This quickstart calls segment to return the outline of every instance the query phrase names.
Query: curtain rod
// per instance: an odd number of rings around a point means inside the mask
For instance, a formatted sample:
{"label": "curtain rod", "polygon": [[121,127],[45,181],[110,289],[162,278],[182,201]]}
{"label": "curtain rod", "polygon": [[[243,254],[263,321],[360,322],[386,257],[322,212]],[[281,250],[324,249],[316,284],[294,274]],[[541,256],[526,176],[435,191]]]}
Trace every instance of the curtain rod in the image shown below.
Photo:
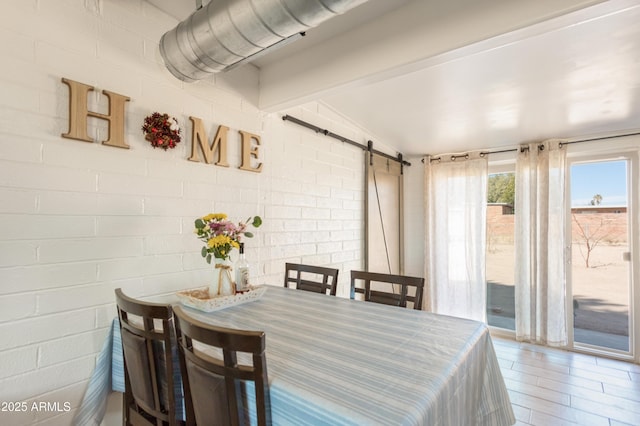
{"label": "curtain rod", "polygon": [[396,161],[403,165],[411,166],[411,163],[404,160],[402,154],[400,154],[396,157],[390,155],[371,148],[373,141],[368,141],[368,147],[357,142],[324,129],[289,115],[285,115],[281,118],[285,121],[289,121],[312,130],[318,133],[337,139],[341,141],[360,148],[365,151]]}
{"label": "curtain rod", "polygon": [[[563,142],[559,144],[560,147],[571,144],[578,143],[597,141],[601,140],[618,138],[630,136],[635,136],[640,135],[640,132],[633,132],[635,133],[630,133],[611,136],[607,136],[594,138]],[[528,147],[521,147],[519,148],[507,149],[503,150],[491,151],[482,151],[479,153],[480,157],[484,157],[485,155],[501,153],[510,152],[515,152],[519,150],[528,150]],[[451,155],[451,160],[454,161],[459,158],[464,158],[468,160],[469,154],[462,154],[458,155]],[[440,157],[430,159],[430,161],[440,161],[442,156],[438,156]],[[422,161],[424,164],[424,157]]]}

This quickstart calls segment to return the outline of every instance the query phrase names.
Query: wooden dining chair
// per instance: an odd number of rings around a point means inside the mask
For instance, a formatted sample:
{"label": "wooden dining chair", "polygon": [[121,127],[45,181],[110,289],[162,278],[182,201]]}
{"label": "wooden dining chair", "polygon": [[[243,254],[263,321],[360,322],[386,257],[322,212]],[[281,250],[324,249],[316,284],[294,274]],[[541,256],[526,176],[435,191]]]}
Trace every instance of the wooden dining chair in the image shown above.
{"label": "wooden dining chair", "polygon": [[119,287],[115,292],[120,326],[124,360],[125,390],[123,397],[123,425],[176,425],[181,423],[176,419],[176,397],[174,391],[175,370],[174,363],[177,353],[172,335],[174,331],[172,308],[168,305],[140,301],[125,295]]}
{"label": "wooden dining chair", "polygon": [[[251,331],[231,329],[206,324],[191,317],[180,306],[176,306],[174,312],[185,394],[185,403],[188,420],[193,413],[197,425],[230,425],[235,426],[252,424],[249,417],[250,409],[246,401],[254,401],[256,418],[259,426],[271,425],[271,411],[265,350],[265,333],[261,331]],[[246,393],[251,390],[247,382],[253,382],[253,397]]]}
{"label": "wooden dining chair", "polygon": [[[360,293],[364,295],[364,300],[372,302],[402,307],[406,309],[408,301],[413,304],[413,309],[420,310],[422,309],[423,292],[425,279],[421,277],[416,277],[351,270],[351,299],[354,299],[356,293]],[[362,287],[357,286],[358,281],[364,282]],[[389,290],[382,290],[382,287]]]}
{"label": "wooden dining chair", "polygon": [[294,283],[296,289],[326,294],[329,289],[329,295],[335,296],[337,291],[338,269],[318,266],[290,263],[285,263],[285,272],[284,287],[288,287]]}

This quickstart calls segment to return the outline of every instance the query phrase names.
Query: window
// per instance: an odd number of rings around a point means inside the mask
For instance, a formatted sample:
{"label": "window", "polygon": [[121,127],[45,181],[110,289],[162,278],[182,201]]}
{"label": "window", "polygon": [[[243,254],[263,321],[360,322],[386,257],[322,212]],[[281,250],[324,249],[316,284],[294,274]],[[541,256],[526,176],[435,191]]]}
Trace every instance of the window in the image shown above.
{"label": "window", "polygon": [[487,321],[490,326],[511,330],[515,330],[514,271],[515,252],[514,227],[515,176],[514,172],[490,173],[488,178],[487,199],[487,217],[486,270],[487,292]]}

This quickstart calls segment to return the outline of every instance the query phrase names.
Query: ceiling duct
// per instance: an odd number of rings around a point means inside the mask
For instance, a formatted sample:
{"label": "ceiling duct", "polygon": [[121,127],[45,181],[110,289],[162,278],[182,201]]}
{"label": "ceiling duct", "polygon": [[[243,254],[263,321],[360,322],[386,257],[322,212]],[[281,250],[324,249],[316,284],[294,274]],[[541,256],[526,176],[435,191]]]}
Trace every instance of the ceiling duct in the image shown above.
{"label": "ceiling duct", "polygon": [[166,66],[173,75],[182,81],[191,82],[203,79],[214,73],[227,70],[261,53],[267,49],[285,44],[306,31],[337,15],[341,14],[368,0],[212,0],[162,36],[160,43],[160,51]]}

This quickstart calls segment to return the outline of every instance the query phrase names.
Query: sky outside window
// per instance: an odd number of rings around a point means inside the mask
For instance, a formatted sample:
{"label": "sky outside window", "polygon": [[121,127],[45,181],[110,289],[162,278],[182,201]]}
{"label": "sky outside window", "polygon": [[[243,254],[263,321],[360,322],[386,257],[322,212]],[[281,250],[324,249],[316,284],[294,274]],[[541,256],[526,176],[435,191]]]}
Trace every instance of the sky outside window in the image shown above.
{"label": "sky outside window", "polygon": [[627,196],[626,161],[622,160],[575,164],[571,166],[571,203],[572,207],[590,206],[595,194],[602,195],[601,206],[627,206]]}

